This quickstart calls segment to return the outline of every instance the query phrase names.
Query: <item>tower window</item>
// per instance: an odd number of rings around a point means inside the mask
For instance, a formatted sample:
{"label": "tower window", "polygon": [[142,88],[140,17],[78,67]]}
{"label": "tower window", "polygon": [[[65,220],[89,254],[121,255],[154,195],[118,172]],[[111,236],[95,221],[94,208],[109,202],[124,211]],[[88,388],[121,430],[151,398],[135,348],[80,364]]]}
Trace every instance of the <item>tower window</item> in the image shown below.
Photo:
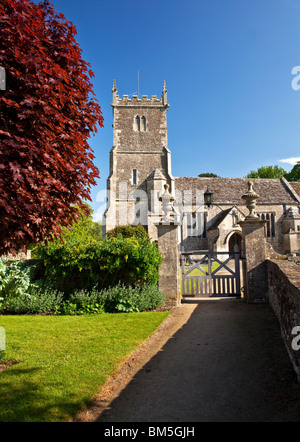
{"label": "tower window", "polygon": [[137,116],[135,118],[135,129],[136,131],[140,131],[140,118],[141,117]]}
{"label": "tower window", "polygon": [[132,183],[133,185],[137,185],[137,170],[135,169],[133,169],[132,174]]}
{"label": "tower window", "polygon": [[140,132],[140,131],[145,132],[146,130],[146,118],[144,117],[136,116],[134,122],[134,130]]}
{"label": "tower window", "polygon": [[143,116],[141,120],[141,124],[142,122],[141,127],[142,131],[146,131],[146,118]]}

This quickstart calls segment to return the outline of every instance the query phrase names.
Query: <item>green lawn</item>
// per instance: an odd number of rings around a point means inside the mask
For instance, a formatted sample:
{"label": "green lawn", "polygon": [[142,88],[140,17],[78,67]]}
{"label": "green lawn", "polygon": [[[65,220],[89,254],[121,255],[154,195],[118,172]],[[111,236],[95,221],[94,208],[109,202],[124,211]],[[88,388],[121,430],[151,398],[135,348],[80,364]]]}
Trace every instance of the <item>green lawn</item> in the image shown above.
{"label": "green lawn", "polygon": [[110,314],[83,316],[0,316],[0,325],[6,329],[6,345],[5,360],[18,360],[18,364],[0,373],[0,421],[8,422],[37,421],[47,422],[62,421],[70,421],[78,411],[84,409],[100,387],[117,369],[120,363],[144,341],[159,325],[167,316],[169,312],[146,312],[127,314]]}

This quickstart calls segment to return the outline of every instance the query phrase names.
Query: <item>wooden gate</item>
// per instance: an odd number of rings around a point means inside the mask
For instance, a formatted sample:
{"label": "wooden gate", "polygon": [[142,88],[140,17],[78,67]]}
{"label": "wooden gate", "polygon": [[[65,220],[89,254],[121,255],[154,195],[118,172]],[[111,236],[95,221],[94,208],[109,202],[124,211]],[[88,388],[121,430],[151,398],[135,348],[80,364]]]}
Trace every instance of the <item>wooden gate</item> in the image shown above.
{"label": "wooden gate", "polygon": [[229,252],[205,252],[181,252],[182,288],[182,296],[208,297],[217,296],[241,296],[240,277],[240,255],[239,251]]}

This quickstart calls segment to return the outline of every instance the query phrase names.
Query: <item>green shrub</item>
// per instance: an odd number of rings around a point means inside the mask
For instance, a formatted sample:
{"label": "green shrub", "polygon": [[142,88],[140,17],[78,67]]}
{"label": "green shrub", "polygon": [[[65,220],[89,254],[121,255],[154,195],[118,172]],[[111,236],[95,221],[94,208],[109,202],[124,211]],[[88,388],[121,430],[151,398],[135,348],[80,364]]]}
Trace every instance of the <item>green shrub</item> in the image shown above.
{"label": "green shrub", "polygon": [[60,304],[62,300],[62,295],[46,285],[44,281],[40,281],[32,282],[35,266],[28,266],[25,262],[20,260],[14,261],[5,261],[0,258],[0,311],[12,314],[29,314],[44,313],[53,311],[56,305]]}
{"label": "green shrub", "polygon": [[121,312],[126,313],[139,312],[136,301],[138,287],[125,286],[124,284],[119,284],[115,286],[102,291],[101,296],[103,300],[105,311],[109,313],[114,313]]}
{"label": "green shrub", "polygon": [[161,255],[156,246],[147,240],[143,239],[129,238],[125,238],[120,235],[116,237],[108,238],[101,242],[93,240],[86,242],[72,242],[62,243],[54,242],[41,248],[41,259],[45,269],[45,274],[47,279],[55,282],[55,287],[66,292],[73,292],[76,288],[80,289],[85,288],[90,290],[97,284],[99,289],[115,285],[121,282],[127,285],[156,284],[159,276],[158,271],[161,261]]}
{"label": "green shrub", "polygon": [[146,311],[153,310],[159,307],[164,304],[165,300],[165,295],[160,291],[156,285],[144,285],[140,287],[138,295],[136,299],[136,305],[139,311]]}
{"label": "green shrub", "polygon": [[102,291],[102,296],[104,299],[104,305],[105,311],[113,313],[116,312],[139,312],[153,310],[161,306],[165,302],[165,297],[163,293],[159,291],[158,287],[155,285],[145,285],[133,287],[120,284],[116,286]]}
{"label": "green shrub", "polygon": [[97,314],[104,313],[104,307],[103,303],[101,299],[100,292],[95,289],[91,291],[85,290],[78,290],[73,293],[68,300],[62,302],[60,306],[55,309],[55,313],[61,315],[74,315],[93,314]]}
{"label": "green shrub", "polygon": [[95,288],[90,291],[86,290],[77,290],[66,300],[62,293],[55,290],[50,287],[36,287],[32,286],[29,294],[24,294],[17,296],[8,296],[2,303],[0,310],[6,313],[13,314],[31,314],[54,313],[58,315],[80,315],[89,314],[116,313],[120,312],[127,313],[146,311],[153,310],[161,306],[164,302],[165,298],[156,285],[129,286],[119,283],[118,285],[101,290]]}
{"label": "green shrub", "polygon": [[118,285],[102,291],[101,296],[104,303],[105,312],[115,313],[113,312],[138,312],[150,310],[153,310],[161,306],[165,302],[165,297],[163,293],[159,291],[157,285],[150,285],[146,284],[141,286],[126,286],[123,284],[118,284]]}
{"label": "green shrub", "polygon": [[128,285],[157,284],[159,276],[158,270],[162,260],[161,255],[156,246],[145,239],[125,238],[119,236],[116,238],[108,238],[102,243],[101,254],[99,258],[99,268],[102,272],[102,277],[108,277],[112,285],[122,282]]}
{"label": "green shrub", "polygon": [[7,262],[0,258],[0,297],[5,299],[9,296],[10,298],[19,296],[27,294],[31,283],[32,269],[25,266],[23,261],[19,260],[10,262]]}
{"label": "green shrub", "polygon": [[107,232],[107,236],[111,238],[113,237],[117,237],[120,235],[124,238],[131,238],[144,239],[150,241],[149,235],[148,234],[145,228],[141,225],[135,226],[128,225],[124,225],[122,226],[117,226],[113,229]]}

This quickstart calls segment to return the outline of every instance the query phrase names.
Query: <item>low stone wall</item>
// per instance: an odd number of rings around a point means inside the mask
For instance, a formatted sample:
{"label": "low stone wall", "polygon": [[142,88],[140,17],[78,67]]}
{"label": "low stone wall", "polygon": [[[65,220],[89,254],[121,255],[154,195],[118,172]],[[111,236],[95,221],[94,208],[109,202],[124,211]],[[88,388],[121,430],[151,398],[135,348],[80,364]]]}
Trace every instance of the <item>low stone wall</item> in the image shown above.
{"label": "low stone wall", "polygon": [[272,259],[267,261],[268,273],[269,301],[280,323],[282,336],[288,352],[300,382],[300,350],[295,351],[292,347],[292,341],[296,336],[291,333],[294,327],[300,326],[300,270],[299,266],[291,262]]}

